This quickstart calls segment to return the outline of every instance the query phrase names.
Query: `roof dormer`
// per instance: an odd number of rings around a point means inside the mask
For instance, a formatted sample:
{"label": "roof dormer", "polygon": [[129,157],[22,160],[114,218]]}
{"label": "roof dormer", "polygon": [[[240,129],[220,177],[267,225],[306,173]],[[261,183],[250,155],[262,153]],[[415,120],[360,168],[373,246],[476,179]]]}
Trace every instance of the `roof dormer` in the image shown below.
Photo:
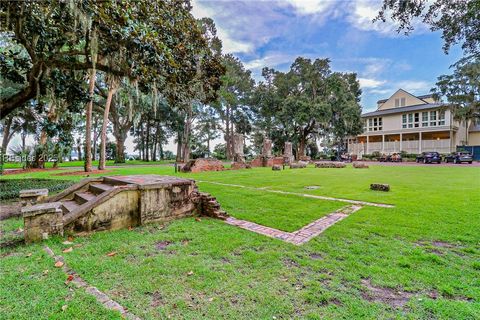
{"label": "roof dormer", "polygon": [[[428,102],[420,98],[413,95],[402,89],[398,89],[389,99],[379,100],[377,103],[377,110],[382,110],[401,107],[417,105],[427,104]],[[430,96],[427,98],[431,98]]]}

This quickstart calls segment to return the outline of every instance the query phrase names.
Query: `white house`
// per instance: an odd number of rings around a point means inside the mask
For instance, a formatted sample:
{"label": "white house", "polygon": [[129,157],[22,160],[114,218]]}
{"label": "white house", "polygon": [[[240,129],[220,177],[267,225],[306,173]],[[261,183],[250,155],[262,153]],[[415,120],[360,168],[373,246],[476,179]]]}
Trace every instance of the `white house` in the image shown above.
{"label": "white house", "polygon": [[381,153],[391,153],[403,151],[416,154],[426,151],[436,151],[442,153],[447,153],[455,151],[457,145],[480,145],[480,131],[478,126],[472,125],[467,129],[465,123],[454,120],[451,111],[446,105],[436,100],[430,95],[414,96],[401,88],[389,98],[377,101],[377,111],[362,114],[362,119],[364,123],[364,132],[359,135],[348,140],[348,149],[349,153],[358,155],[367,154],[377,151]]}

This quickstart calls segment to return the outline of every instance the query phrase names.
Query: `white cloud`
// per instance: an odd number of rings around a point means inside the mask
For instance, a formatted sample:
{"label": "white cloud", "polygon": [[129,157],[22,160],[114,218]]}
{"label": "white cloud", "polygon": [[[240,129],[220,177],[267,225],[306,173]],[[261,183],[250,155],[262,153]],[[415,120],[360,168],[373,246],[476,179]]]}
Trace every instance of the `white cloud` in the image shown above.
{"label": "white cloud", "polygon": [[289,4],[294,7],[299,14],[305,14],[307,15],[323,13],[329,9],[334,5],[336,1],[330,0],[284,0]]}
{"label": "white cloud", "polygon": [[244,41],[237,40],[233,39],[227,31],[223,29],[217,27],[217,33],[218,37],[222,40],[222,48],[224,53],[248,53],[253,51],[254,49],[254,45],[255,44]]}
{"label": "white cloud", "polygon": [[404,80],[406,81],[401,81],[396,84],[398,88],[396,89],[401,88],[411,93],[418,94],[424,94],[428,93],[433,86],[431,82],[419,80]]}
{"label": "white cloud", "polygon": [[360,85],[362,89],[369,88],[376,88],[381,86],[387,82],[385,81],[368,78],[358,78]]}
{"label": "white cloud", "polygon": [[[236,39],[234,39],[229,31],[216,24],[217,32],[218,37],[222,40],[222,47],[224,53],[251,53],[254,49],[254,44],[249,42]],[[211,7],[204,5],[197,0],[192,1],[192,13],[195,18],[199,19],[205,17],[209,17],[213,18],[218,12]]]}
{"label": "white cloud", "polygon": [[[398,33],[397,30],[399,26],[399,23],[388,18],[385,22],[379,21],[373,22],[381,9],[382,3],[384,1],[378,0],[357,0],[352,2],[349,10],[350,12],[347,17],[347,19],[352,25],[358,29],[366,31],[375,31],[383,35],[393,37],[402,36],[404,33]],[[414,27],[414,33],[424,33],[427,29],[423,23],[418,19],[414,19],[412,23]]]}

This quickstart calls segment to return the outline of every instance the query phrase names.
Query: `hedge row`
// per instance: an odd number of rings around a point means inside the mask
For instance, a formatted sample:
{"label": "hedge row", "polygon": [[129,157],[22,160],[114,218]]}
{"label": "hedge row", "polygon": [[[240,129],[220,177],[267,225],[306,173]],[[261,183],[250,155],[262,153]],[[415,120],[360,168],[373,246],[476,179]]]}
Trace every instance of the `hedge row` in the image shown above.
{"label": "hedge row", "polygon": [[49,191],[49,193],[57,192],[65,189],[69,187],[75,183],[74,181],[63,180],[43,179],[11,179],[7,180],[0,180],[0,200],[14,199],[19,197],[20,190],[29,189],[42,189],[47,188]]}

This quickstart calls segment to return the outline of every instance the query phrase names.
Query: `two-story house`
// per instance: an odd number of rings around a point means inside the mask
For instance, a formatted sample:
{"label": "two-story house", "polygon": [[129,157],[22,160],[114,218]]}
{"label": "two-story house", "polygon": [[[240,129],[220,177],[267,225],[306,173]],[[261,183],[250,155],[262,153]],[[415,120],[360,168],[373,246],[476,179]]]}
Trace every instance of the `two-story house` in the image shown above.
{"label": "two-story house", "polygon": [[[426,151],[436,151],[442,153],[448,153],[456,150],[456,146],[466,144],[470,134],[475,134],[476,127],[472,126],[467,130],[466,125],[454,119],[451,112],[447,106],[436,100],[430,95],[414,96],[401,88],[389,98],[377,101],[377,111],[362,114],[362,119],[364,123],[364,133],[348,140],[348,152],[355,155],[370,154],[376,151],[383,153],[391,153],[403,151],[416,154]],[[479,138],[472,136],[474,140]]]}

